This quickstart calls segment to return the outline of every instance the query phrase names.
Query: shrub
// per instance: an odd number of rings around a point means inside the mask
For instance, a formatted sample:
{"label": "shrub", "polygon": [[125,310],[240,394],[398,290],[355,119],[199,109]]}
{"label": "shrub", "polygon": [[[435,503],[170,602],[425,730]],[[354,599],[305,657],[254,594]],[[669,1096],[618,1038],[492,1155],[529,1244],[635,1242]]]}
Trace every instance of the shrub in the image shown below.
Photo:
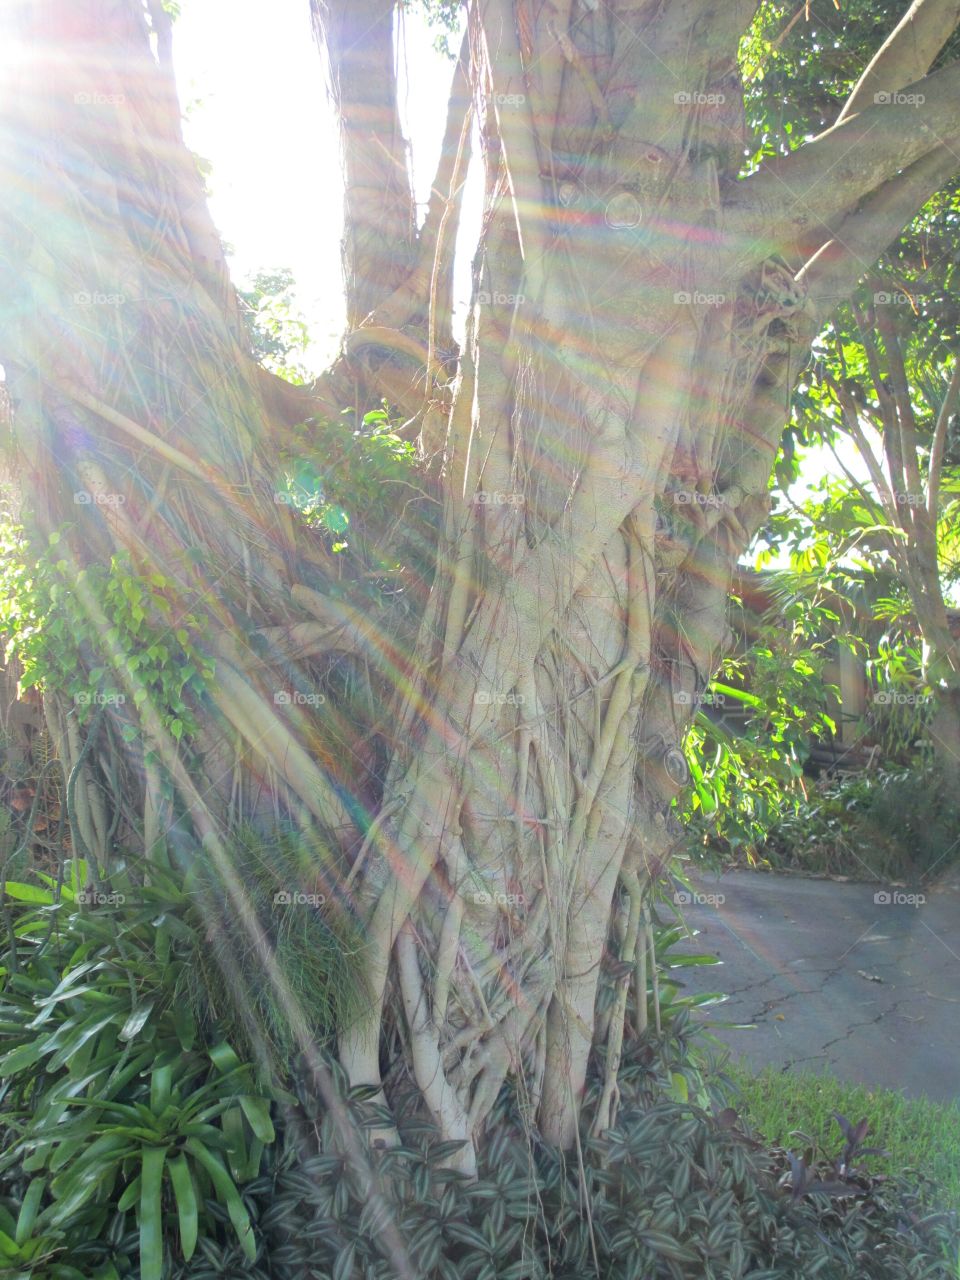
{"label": "shrub", "polygon": [[50,877],[4,885],[8,948],[0,975],[0,1128],[0,1275],[15,1280],[305,1280],[373,1280],[400,1275],[435,1280],[710,1278],[756,1280],[816,1275],[839,1279],[947,1278],[957,1247],[956,1222],[926,1215],[917,1190],[899,1179],[882,1180],[761,1145],[740,1127],[732,1110],[712,1115],[704,1084],[702,1046],[691,1020],[693,1004],[668,977],[678,930],[657,928],[660,1024],[627,1043],[620,1075],[621,1104],[614,1128],[599,1138],[587,1131],[601,1089],[602,1060],[593,1064],[578,1147],[567,1154],[544,1144],[530,1124],[531,1100],[505,1087],[482,1135],[479,1176],[471,1182],[445,1165],[456,1145],[442,1142],[408,1078],[388,1076],[391,1114],[401,1116],[401,1147],[368,1151],[364,1132],[385,1122],[366,1089],[349,1090],[343,1071],[322,1051],[323,1019],[313,1030],[319,1045],[309,1057],[289,1056],[280,1075],[274,1052],[253,1059],[258,1046],[242,1037],[229,1039],[214,1007],[229,999],[230,985],[191,1005],[183,973],[208,943],[184,891],[157,870],[140,886],[114,875],[125,896],[107,911],[78,904],[86,868],[67,863],[61,884]]}
{"label": "shrub", "polygon": [[935,766],[927,765],[906,770],[884,771],[839,779],[826,778],[812,790],[798,811],[772,826],[760,851],[766,862],[774,866],[848,875],[858,879],[897,880],[919,880],[935,869],[942,870],[960,827],[960,798],[945,787]]}
{"label": "shrub", "polygon": [[[661,1100],[649,1106],[639,1102],[631,1087],[614,1130],[599,1139],[581,1135],[581,1153],[563,1154],[536,1141],[515,1098],[505,1091],[488,1125],[478,1180],[470,1182],[441,1166],[448,1151],[425,1120],[405,1125],[401,1150],[373,1153],[375,1172],[372,1186],[352,1167],[343,1133],[325,1116],[319,1125],[323,1151],[277,1172],[269,1206],[258,1220],[265,1236],[264,1263],[275,1280],[311,1275],[388,1277],[403,1273],[391,1256],[386,1228],[392,1223],[406,1244],[414,1275],[425,1280],[522,1280],[549,1276],[563,1280],[599,1275],[606,1280],[652,1280],[656,1277],[751,1277],[756,1280],[819,1275],[840,1278],[948,1277],[948,1249],[956,1256],[955,1223],[922,1214],[917,1196],[904,1184],[874,1180],[853,1169],[841,1180],[832,1166],[805,1168],[781,1150],[768,1151],[739,1128],[732,1111],[715,1116],[694,1105]],[[358,1099],[352,1108],[358,1131],[378,1120],[369,1105]],[[633,1066],[643,1075],[642,1045],[634,1045]],[[227,1273],[193,1271],[185,1277]]]}

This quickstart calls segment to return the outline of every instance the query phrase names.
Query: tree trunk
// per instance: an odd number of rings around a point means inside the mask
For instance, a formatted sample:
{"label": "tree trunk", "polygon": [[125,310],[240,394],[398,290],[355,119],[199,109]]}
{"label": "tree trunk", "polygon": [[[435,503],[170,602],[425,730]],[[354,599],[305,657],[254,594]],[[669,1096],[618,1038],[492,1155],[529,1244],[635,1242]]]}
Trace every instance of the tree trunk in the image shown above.
{"label": "tree trunk", "polygon": [[[164,829],[151,777],[159,770],[175,789],[176,829],[226,867],[239,826],[292,820],[321,835],[328,854],[315,873],[364,930],[365,1009],[340,1030],[339,1051],[352,1083],[382,1086],[384,1062],[412,1073],[444,1137],[464,1140],[459,1166],[471,1171],[484,1121],[505,1080],[514,1081],[548,1141],[573,1143],[589,1073],[600,1074],[600,1106],[587,1120],[598,1133],[611,1125],[640,909],[678,840],[670,805],[687,779],[684,730],[723,648],[730,574],[768,508],[767,487],[792,384],[824,315],[957,163],[938,142],[954,124],[956,67],[926,78],[923,108],[871,105],[798,151],[738,180],[744,130],[735,51],[755,6],[686,3],[531,6],[523,0],[472,3],[431,210],[418,237],[411,225],[388,36],[394,5],[333,0],[317,7],[335,81],[348,180],[345,256],[351,326],[340,360],[302,399],[314,451],[334,438],[322,420],[343,405],[399,404],[420,449],[424,489],[442,511],[422,589],[390,635],[340,587],[322,539],[275,497],[298,401],[254,368],[176,114],[164,11],[127,0],[46,0],[21,12],[36,62],[26,68],[2,227],[3,305],[0,333],[37,545],[70,518],[66,552],[78,569],[126,552],[192,620],[182,641],[210,655],[217,675],[191,702],[197,730],[178,735],[167,706],[127,676],[139,739],[127,744],[108,720],[112,749],[126,753],[140,840]],[[483,143],[487,202],[464,350],[449,345],[450,265],[474,101]],[[373,711],[363,724],[358,701],[313,703],[280,692],[316,690],[337,662],[368,683]],[[107,636],[88,666],[128,667]],[[384,770],[362,754],[375,728],[390,757]],[[612,1016],[596,1017],[602,985],[615,987]],[[816,253],[840,231],[858,250]],[[239,918],[251,930],[241,885],[233,887]],[[54,42],[72,51],[49,76]],[[934,173],[913,168],[943,151]]]}

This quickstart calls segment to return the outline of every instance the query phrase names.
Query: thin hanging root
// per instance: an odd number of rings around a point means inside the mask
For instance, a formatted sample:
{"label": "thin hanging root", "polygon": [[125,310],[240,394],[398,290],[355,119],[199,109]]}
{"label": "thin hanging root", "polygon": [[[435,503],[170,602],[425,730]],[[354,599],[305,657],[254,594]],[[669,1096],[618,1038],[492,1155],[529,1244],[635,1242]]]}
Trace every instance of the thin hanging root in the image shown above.
{"label": "thin hanging root", "polygon": [[530,1114],[535,1116],[539,1109],[543,1091],[543,1082],[546,1065],[546,1020],[544,1009],[536,1035],[531,1076],[529,1087],[530,1107]]}
{"label": "thin hanging root", "polygon": [[591,103],[598,116],[601,135],[604,141],[609,141],[614,136],[614,127],[610,119],[606,100],[594,76],[581,57],[578,49],[574,45],[565,31],[557,29],[555,36],[565,58],[579,75],[583,83]]}
{"label": "thin hanging root", "polygon": [[[616,1001],[611,1015],[605,1078],[603,1090],[592,1129],[592,1135],[597,1137],[613,1126],[620,1100],[618,1076],[622,1053],[625,1020],[629,993],[629,969],[620,980]],[[623,867],[619,875],[627,891],[629,902],[629,913],[624,941],[620,957],[624,965],[632,965],[636,957],[643,903],[643,889],[636,871]],[[644,935],[641,951],[647,943]]]}
{"label": "thin hanging root", "polygon": [[364,860],[376,837],[383,823],[401,807],[405,796],[401,794],[382,807],[374,817],[369,826],[363,841],[352,866],[344,881],[343,888],[344,892],[350,889],[363,866]]}
{"label": "thin hanging root", "polygon": [[505,1040],[496,1035],[480,1048],[481,1065],[476,1070],[468,1121],[472,1129],[492,1107],[501,1089],[511,1062],[511,1056]]}
{"label": "thin hanging root", "polygon": [[652,923],[648,906],[646,904],[643,909],[645,934],[649,952],[655,1022],[655,1028],[658,1035],[662,1033],[659,993],[659,979],[655,949],[655,941]]}
{"label": "thin hanging root", "polygon": [[[442,662],[445,666],[460,648],[465,632],[472,577],[473,553],[472,545],[465,534],[458,538],[452,549],[453,562],[450,568],[451,583],[445,627]],[[437,572],[442,571],[442,565]]]}
{"label": "thin hanging root", "polygon": [[85,764],[104,716],[104,704],[100,705],[85,739],[82,743],[76,719],[69,715],[64,716],[67,756],[70,766],[67,776],[66,800],[68,819],[70,823],[76,850],[88,861],[88,873],[93,884],[98,883],[99,867],[107,861],[104,843],[105,813],[95,814],[94,799],[98,799],[102,809],[102,796],[96,793]]}
{"label": "thin hanging root", "polygon": [[443,1163],[472,1176],[476,1173],[475,1150],[470,1138],[470,1125],[455,1090],[451,1085],[444,1071],[439,1045],[439,1033],[430,1018],[417,955],[416,941],[410,924],[406,921],[397,937],[395,947],[397,970],[410,1038],[410,1045],[415,1075],[425,1100],[440,1128],[444,1141],[463,1140],[467,1145]]}
{"label": "thin hanging root", "polygon": [[648,954],[645,921],[642,943],[638,950],[635,967],[637,1013],[639,1034],[642,1035],[646,1032],[648,1024],[647,993],[647,962]]}
{"label": "thin hanging root", "polygon": [[73,399],[107,422],[123,431],[141,444],[146,446],[170,463],[206,484],[223,484],[212,468],[195,461],[167,442],[73,383],[68,383],[65,388]]}
{"label": "thin hanging root", "polygon": [[615,669],[617,673],[601,728],[599,724],[599,694],[596,688],[594,692],[598,721],[595,727],[593,755],[570,824],[569,846],[578,848],[621,730],[637,695],[634,676],[647,654],[650,632],[649,620],[651,615],[650,584],[644,560],[644,546],[635,520],[631,518],[626,525],[629,541],[628,610],[625,649]]}
{"label": "thin hanging root", "polygon": [[441,1027],[445,1019],[450,987],[450,981],[458,952],[463,914],[463,901],[456,893],[452,898],[444,917],[437,953],[436,970],[433,987],[432,1014],[434,1026]]}
{"label": "thin hanging root", "polygon": [[441,265],[444,259],[446,233],[449,220],[462,204],[462,194],[466,179],[465,160],[469,152],[473,114],[473,103],[469,102],[463,118],[449,191],[440,220],[431,276],[428,316],[428,354],[426,367],[425,394],[429,400],[438,374],[436,325]]}
{"label": "thin hanging root", "polygon": [[351,824],[325,776],[273,711],[235,669],[224,661],[217,661],[217,684],[211,688],[211,696],[218,708],[254,751],[273,767],[298,797],[302,799],[316,819],[330,830]]}

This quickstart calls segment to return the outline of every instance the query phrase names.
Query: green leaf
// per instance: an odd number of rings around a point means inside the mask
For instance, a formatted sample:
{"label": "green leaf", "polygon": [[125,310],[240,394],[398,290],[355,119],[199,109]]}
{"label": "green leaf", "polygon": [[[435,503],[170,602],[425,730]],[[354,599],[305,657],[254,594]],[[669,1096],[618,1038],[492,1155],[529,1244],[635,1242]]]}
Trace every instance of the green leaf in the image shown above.
{"label": "green leaf", "polygon": [[[222,1114],[221,1123],[223,1133],[226,1139],[231,1174],[236,1181],[241,1181],[246,1170],[246,1147],[242,1113],[239,1107],[231,1107]],[[221,1110],[223,1104],[218,1102],[213,1108],[208,1108],[197,1118],[202,1119],[211,1118]]]}
{"label": "green leaf", "polygon": [[155,1066],[151,1074],[150,1095],[150,1107],[155,1114],[160,1115],[169,1102],[171,1093],[172,1077],[172,1065]]}
{"label": "green leaf", "polygon": [[740,689],[736,689],[728,685],[713,681],[710,686],[712,692],[718,692],[739,702],[758,708],[763,708],[763,700],[759,697]]}
{"label": "green leaf", "polygon": [[38,886],[22,882],[7,881],[4,887],[4,891],[7,896],[17,901],[31,902],[42,904],[52,904],[54,900],[53,894],[48,890],[43,889]]}
{"label": "green leaf", "polygon": [[123,1213],[134,1207],[140,1201],[142,1186],[142,1175],[138,1174],[130,1183],[124,1191],[117,1202],[117,1208],[119,1212]]}
{"label": "green leaf", "polygon": [[332,1280],[349,1280],[353,1273],[356,1248],[355,1243],[350,1243],[339,1252],[332,1273]]}
{"label": "green leaf", "polygon": [[10,1051],[0,1059],[0,1076],[8,1077],[16,1074],[36,1064],[45,1051],[45,1042],[38,1038],[33,1041]]}
{"label": "green leaf", "polygon": [[125,1041],[130,1041],[141,1033],[154,1008],[154,1001],[148,1000],[146,1004],[138,1005],[120,1029],[120,1040]]}
{"label": "green leaf", "polygon": [[141,1280],[162,1280],[163,1263],[162,1208],[162,1188],[163,1172],[167,1151],[165,1147],[144,1147],[142,1159],[142,1181],[140,1203],[140,1268]]}
{"label": "green leaf", "polygon": [[198,1234],[198,1205],[192,1175],[186,1158],[182,1154],[169,1159],[167,1166],[177,1206],[181,1247],[185,1261],[191,1261],[196,1245]]}
{"label": "green leaf", "polygon": [[209,1056],[215,1067],[221,1072],[234,1071],[242,1065],[238,1056],[231,1046],[226,1042],[222,1042],[208,1050]]}
{"label": "green leaf", "polygon": [[269,1103],[265,1099],[249,1095],[244,1095],[239,1098],[239,1102],[245,1116],[254,1134],[261,1142],[269,1144],[275,1140],[275,1131],[271,1120]]}
{"label": "green leaf", "polygon": [[30,1182],[22,1202],[16,1225],[15,1240],[18,1245],[22,1244],[31,1237],[45,1186],[45,1178],[34,1178]]}
{"label": "green leaf", "polygon": [[117,1015],[115,1011],[111,1011],[105,1015],[99,1012],[85,1023],[78,1031],[50,1060],[47,1068],[52,1072],[59,1070],[66,1065],[87,1042],[96,1036],[106,1027],[117,1020]]}
{"label": "green leaf", "polygon": [[22,1257],[21,1252],[13,1239],[4,1232],[0,1230],[0,1255],[12,1259]]}
{"label": "green leaf", "polygon": [[256,1244],[248,1215],[233,1181],[221,1160],[197,1139],[190,1136],[184,1145],[186,1150],[209,1175],[219,1200],[226,1208],[243,1250],[249,1261],[253,1261],[256,1255]]}

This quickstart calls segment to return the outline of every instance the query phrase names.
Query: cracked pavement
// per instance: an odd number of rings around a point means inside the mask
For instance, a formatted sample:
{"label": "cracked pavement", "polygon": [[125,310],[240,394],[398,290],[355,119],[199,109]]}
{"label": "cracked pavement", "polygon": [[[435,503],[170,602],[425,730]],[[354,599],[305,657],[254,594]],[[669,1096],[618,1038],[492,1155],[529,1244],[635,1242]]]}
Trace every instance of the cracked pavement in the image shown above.
{"label": "cracked pavement", "polygon": [[[699,935],[676,946],[678,952],[705,952],[719,957],[722,965],[680,968],[672,974],[688,992],[723,991],[730,999],[708,1011],[708,1022],[753,1024],[751,1029],[710,1026],[737,1057],[758,1068],[768,1064],[783,1070],[828,1071],[842,1079],[944,1101],[960,1097],[960,878],[955,871],[937,884],[920,888],[822,880],[747,871],[690,877],[696,899],[679,904],[685,920]],[[921,893],[927,899],[917,905],[908,899]]]}

